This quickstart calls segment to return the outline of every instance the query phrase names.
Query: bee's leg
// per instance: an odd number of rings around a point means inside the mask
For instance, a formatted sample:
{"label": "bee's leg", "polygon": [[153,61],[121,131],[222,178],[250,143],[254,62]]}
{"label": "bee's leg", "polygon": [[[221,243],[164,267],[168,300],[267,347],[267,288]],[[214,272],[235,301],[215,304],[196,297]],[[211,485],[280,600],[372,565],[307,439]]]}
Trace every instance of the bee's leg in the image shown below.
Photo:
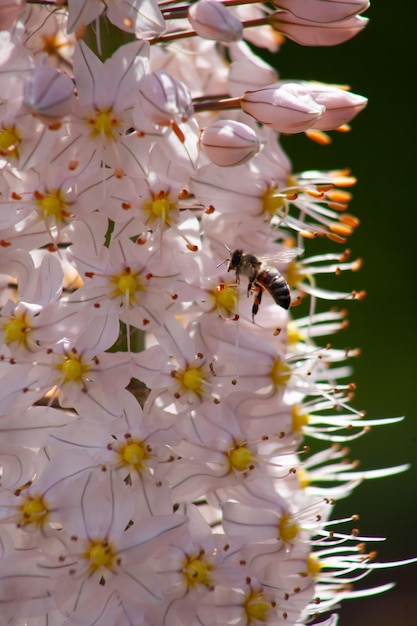
{"label": "bee's leg", "polygon": [[249,281],[247,291],[247,297],[249,297],[253,287],[253,285],[251,281]]}
{"label": "bee's leg", "polygon": [[252,309],[252,320],[254,323],[254,318],[258,311],[261,303],[263,291],[263,288],[258,285],[255,286],[257,290],[255,294],[254,301]]}

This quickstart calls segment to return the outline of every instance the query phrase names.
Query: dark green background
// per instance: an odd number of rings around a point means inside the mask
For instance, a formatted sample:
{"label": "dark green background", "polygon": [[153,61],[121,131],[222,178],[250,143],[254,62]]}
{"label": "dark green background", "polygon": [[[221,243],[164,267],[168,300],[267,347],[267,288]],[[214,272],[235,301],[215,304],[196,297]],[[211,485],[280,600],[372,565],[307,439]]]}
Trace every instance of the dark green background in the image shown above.
{"label": "dark green background", "polygon": [[[363,535],[386,536],[386,543],[369,544],[369,549],[377,548],[379,561],[388,561],[417,556],[417,481],[416,444],[417,396],[416,361],[417,341],[416,264],[417,254],[416,203],[417,161],[415,156],[417,107],[414,101],[417,74],[416,31],[417,4],[412,1],[392,2],[382,0],[374,2],[365,15],[371,19],[365,30],[349,42],[330,48],[307,48],[287,41],[273,62],[283,79],[308,79],[349,85],[351,90],[369,98],[369,105],[352,123],[352,130],[349,134],[332,133],[333,143],[321,148],[302,135],[283,138],[283,145],[293,162],[294,170],[351,168],[359,183],[353,188],[354,198],[349,211],[360,218],[361,225],[348,243],[354,257],[364,258],[364,267],[360,272],[333,280],[333,286],[367,290],[365,301],[348,303],[350,327],[331,341],[335,347],[360,347],[363,354],[352,362],[357,390],[353,405],[366,411],[369,418],[405,415],[406,419],[398,425],[376,427],[366,436],[350,445],[352,459],[360,459],[363,470],[411,462],[412,468],[405,474],[366,482],[358,488],[353,496],[337,504],[336,515],[360,514],[359,529]],[[417,623],[417,564],[372,574],[365,582],[370,586],[396,580],[397,586],[387,594],[343,603],[339,626],[397,625]],[[315,250],[316,239],[309,250]]]}

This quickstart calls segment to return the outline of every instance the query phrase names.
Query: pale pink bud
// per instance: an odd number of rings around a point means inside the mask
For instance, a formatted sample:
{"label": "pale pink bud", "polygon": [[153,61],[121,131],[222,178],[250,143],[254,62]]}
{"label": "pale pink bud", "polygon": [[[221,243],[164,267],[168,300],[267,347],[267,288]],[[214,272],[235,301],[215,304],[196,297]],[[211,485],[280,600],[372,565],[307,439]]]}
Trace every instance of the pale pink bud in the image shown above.
{"label": "pale pink bud", "polygon": [[25,5],[25,0],[10,0],[8,1],[2,0],[0,4],[0,30],[8,30],[14,23],[19,17],[22,12]]}
{"label": "pale pink bud", "polygon": [[26,79],[24,87],[24,104],[30,111],[48,119],[53,118],[60,118],[68,114],[71,108],[71,101],[74,91],[74,86],[72,80],[65,74],[54,68],[44,65],[38,65],[30,76]]}
{"label": "pale pink bud", "polygon": [[312,128],[325,131],[332,130],[342,125],[350,122],[358,113],[364,109],[367,104],[367,98],[357,94],[338,88],[326,85],[312,84],[309,90],[312,96],[317,103],[325,106],[326,109],[322,117],[314,124]]}
{"label": "pale pink bud", "polygon": [[291,134],[306,131],[318,122],[325,111],[325,107],[317,103],[307,89],[297,83],[285,83],[281,84],[274,84],[252,91],[245,92],[241,99],[241,108],[259,122],[277,131]]}
{"label": "pale pink bud", "polygon": [[191,95],[189,90],[185,84],[177,80],[163,70],[145,75],[139,80],[139,103],[136,118],[137,122],[142,114],[155,125],[169,125],[173,122],[183,122],[193,115],[193,107]]}
{"label": "pale pink bud", "polygon": [[243,29],[242,24],[239,19],[226,8],[222,3],[215,0],[199,0],[188,9],[188,18],[193,28],[199,36],[206,39],[224,42],[233,42],[242,39]]}
{"label": "pale pink bud", "polygon": [[341,21],[362,13],[368,9],[370,4],[369,0],[272,0],[272,4],[277,8],[287,10],[295,16],[304,20],[319,23],[328,23]]}
{"label": "pale pink bud", "polygon": [[221,167],[227,167],[239,165],[245,162],[254,156],[259,151],[259,141],[254,130],[245,124],[232,120],[218,120],[203,130],[200,137],[200,144],[202,149],[209,159],[215,164]]}
{"label": "pale pink bud", "polygon": [[367,18],[356,16],[338,22],[320,23],[303,19],[295,16],[291,13],[286,11],[277,11],[270,16],[270,24],[275,30],[301,45],[308,46],[328,46],[337,45],[350,39],[363,30],[368,22]]}

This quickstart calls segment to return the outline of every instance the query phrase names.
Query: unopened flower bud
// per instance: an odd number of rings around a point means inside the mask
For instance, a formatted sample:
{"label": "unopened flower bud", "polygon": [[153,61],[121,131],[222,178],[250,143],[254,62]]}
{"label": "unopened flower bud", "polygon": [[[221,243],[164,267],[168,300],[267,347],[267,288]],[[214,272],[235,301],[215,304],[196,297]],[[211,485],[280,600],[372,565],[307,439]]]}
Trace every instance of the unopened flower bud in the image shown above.
{"label": "unopened flower bud", "polygon": [[361,17],[356,15],[348,19],[335,22],[323,23],[319,23],[300,18],[287,11],[282,11],[278,10],[270,16],[269,22],[274,29],[300,45],[309,46],[331,46],[340,44],[350,39],[363,30],[368,22],[367,18]]}
{"label": "unopened flower bud", "polygon": [[134,115],[135,124],[141,127],[141,116],[157,125],[169,125],[173,122],[183,122],[193,115],[193,107],[191,95],[189,90],[184,83],[180,82],[164,71],[160,70],[143,76],[139,82],[139,100]]}
{"label": "unopened flower bud", "polygon": [[341,21],[362,13],[368,9],[370,4],[369,0],[272,0],[272,4],[277,8],[286,10],[292,13],[296,17],[313,22],[320,23],[328,23]]}
{"label": "unopened flower bud", "polygon": [[198,35],[203,38],[213,40],[224,42],[233,42],[242,39],[243,29],[242,24],[238,18],[230,12],[230,10],[221,3],[216,0],[199,0],[188,9],[188,18],[192,26]]}
{"label": "unopened flower bud", "polygon": [[24,87],[24,104],[27,109],[38,115],[49,119],[60,118],[68,114],[71,108],[71,101],[74,91],[73,81],[65,74],[54,68],[44,65],[38,65],[30,76],[26,79]]}
{"label": "unopened flower bud", "polygon": [[202,149],[209,159],[215,164],[221,167],[227,167],[239,165],[245,162],[254,156],[259,151],[259,141],[254,131],[248,125],[232,120],[218,120],[203,130],[200,137],[200,144]]}
{"label": "unopened flower bud", "polygon": [[317,123],[325,111],[325,106],[318,104],[306,88],[297,83],[284,83],[282,84],[274,84],[252,91],[245,92],[241,99],[241,108],[247,113],[266,126],[280,132],[292,134],[306,131]]}
{"label": "unopened flower bud", "polygon": [[322,117],[313,126],[314,129],[326,131],[335,129],[342,125],[350,122],[358,113],[364,109],[367,104],[367,98],[357,94],[338,88],[326,85],[316,84],[312,83],[310,92],[315,101],[320,105],[324,105],[326,109]]}

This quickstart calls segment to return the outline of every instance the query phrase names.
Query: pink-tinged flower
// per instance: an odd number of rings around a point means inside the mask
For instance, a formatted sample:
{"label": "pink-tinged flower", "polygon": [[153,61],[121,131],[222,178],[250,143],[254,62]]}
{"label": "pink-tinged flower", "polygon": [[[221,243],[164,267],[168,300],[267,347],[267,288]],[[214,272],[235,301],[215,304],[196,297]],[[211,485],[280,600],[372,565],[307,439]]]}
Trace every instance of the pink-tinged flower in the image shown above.
{"label": "pink-tinged flower", "polygon": [[[251,439],[248,433],[248,419],[243,415],[235,416],[227,399],[214,407],[207,405],[196,408],[193,412],[183,411],[177,416],[175,422],[175,429],[182,437],[182,441],[172,447],[179,459],[172,462],[167,478],[170,482],[174,499],[186,503],[189,499],[197,501],[204,495],[211,500],[226,501],[228,497],[232,498],[237,497],[237,487],[260,477],[268,479],[269,471],[273,472],[276,478],[288,476],[288,467],[283,467],[277,459],[278,454],[286,455],[289,451],[293,452],[295,445],[293,440],[287,446],[282,442],[283,434],[277,430],[273,433],[270,429],[268,436],[258,428],[259,434]],[[251,396],[254,402],[259,404],[259,397]]]}
{"label": "pink-tinged flower", "polygon": [[239,165],[250,159],[257,153],[260,148],[260,143],[254,130],[242,123],[231,120],[220,120],[210,125],[203,130],[200,136],[200,146],[208,158],[215,164],[222,167],[230,167]]}
{"label": "pink-tinged flower", "polygon": [[[56,258],[49,254],[45,256],[39,266],[35,267],[29,254],[22,251],[10,255],[9,263],[1,264],[3,273],[8,268],[12,275],[18,275],[19,298],[17,302],[10,300],[3,307],[0,317],[0,344],[6,345],[15,357],[26,355],[54,345],[61,339],[63,334],[67,336],[79,334],[82,322],[79,318],[79,312],[69,308],[62,301],[58,300],[62,292],[63,274],[61,265]],[[14,262],[19,271],[11,269]],[[21,276],[27,273],[23,280]]]}
{"label": "pink-tinged flower", "polygon": [[196,406],[202,403],[212,403],[218,401],[217,389],[219,385],[213,366],[213,354],[207,351],[204,353],[200,350],[205,347],[200,336],[193,337],[183,328],[177,320],[166,315],[159,325],[155,325],[153,331],[159,344],[151,347],[133,356],[136,367],[134,375],[155,392],[159,402],[166,406],[175,402],[181,407],[189,405]]}
{"label": "pink-tinged flower", "polygon": [[336,22],[341,21],[362,13],[368,9],[370,4],[369,0],[273,0],[273,5],[279,9],[285,9],[297,17],[314,22],[323,23]]}
{"label": "pink-tinged flower", "polygon": [[53,576],[56,582],[56,600],[61,609],[76,617],[78,613],[83,614],[97,591],[103,586],[108,598],[114,591],[121,597],[147,606],[161,600],[161,586],[153,570],[150,559],[163,551],[169,543],[186,531],[187,519],[184,515],[170,514],[150,516],[141,512],[131,487],[117,484],[113,473],[84,472],[79,478],[71,481],[71,492],[67,498],[66,505],[60,516],[63,529],[59,535],[60,542],[55,547],[54,553],[42,552],[38,558],[38,571],[48,576]]}
{"label": "pink-tinged flower", "polygon": [[[63,428],[50,428],[48,442],[52,455],[62,458],[69,450],[88,454],[91,459],[91,465],[102,471],[112,469],[120,481],[120,485],[124,483],[134,485],[137,496],[143,498],[143,511],[148,510],[149,514],[166,513],[164,502],[169,501],[168,487],[164,475],[168,472],[174,458],[171,446],[179,442],[179,437],[172,427],[158,428],[153,414],[144,419],[141,407],[135,397],[128,390],[120,393],[121,416],[108,424],[90,422],[83,414]],[[165,487],[157,483],[163,479]]]}
{"label": "pink-tinged flower", "polygon": [[0,211],[0,227],[7,228],[14,225],[16,229],[21,232],[28,229],[31,225],[41,223],[50,243],[57,247],[65,230],[72,222],[77,214],[79,218],[96,210],[104,201],[104,197],[99,195],[106,179],[101,173],[83,180],[82,175],[90,171],[90,163],[86,162],[78,173],[80,177],[78,181],[75,174],[67,170],[51,166],[45,168],[44,164],[22,173],[20,177],[6,173],[6,178],[11,184]]}
{"label": "pink-tinged flower", "polygon": [[120,169],[119,152],[124,153],[124,158],[136,158],[130,154],[129,145],[125,144],[128,137],[127,133],[132,127],[132,108],[139,81],[147,69],[148,63],[149,45],[145,42],[134,42],[120,48],[103,64],[82,40],[77,44],[74,54],[74,74],[77,96],[74,103],[71,130],[66,134],[61,134],[59,142],[51,159],[52,162],[62,164],[76,174],[94,157],[91,173],[94,174],[99,168],[102,159],[109,165]]}
{"label": "pink-tinged flower", "polygon": [[[85,222],[78,222],[74,230],[74,244],[69,252],[85,284],[69,296],[68,302],[77,307],[83,304],[90,310],[90,314],[97,313],[100,306],[107,307],[115,313],[126,324],[140,328],[159,325],[163,316],[163,312],[178,298],[177,289],[181,289],[180,279],[180,270],[173,266],[168,257],[169,243],[164,257],[159,246],[159,238],[146,240],[137,239],[136,244],[124,236],[116,237],[107,248],[103,246],[106,224],[97,214],[93,215]],[[119,226],[122,235],[125,226]]]}
{"label": "pink-tinged flower", "polygon": [[305,131],[315,125],[325,112],[325,107],[316,101],[306,88],[297,83],[282,83],[269,85],[259,89],[245,92],[240,101],[241,109],[253,117],[259,122],[268,127],[283,133],[296,133]]}
{"label": "pink-tinged flower", "polygon": [[259,558],[259,548],[265,550],[265,554],[272,553],[287,556],[296,546],[310,541],[310,536],[319,536],[326,533],[326,521],[330,513],[330,504],[327,500],[314,499],[294,490],[291,504],[287,499],[276,493],[273,483],[259,477],[253,481],[246,483],[236,491],[239,502],[231,499],[222,504],[223,516],[222,522],[225,532],[239,541],[248,546],[247,555],[248,559]]}
{"label": "pink-tinged flower", "polygon": [[243,34],[243,27],[241,21],[226,7],[220,2],[216,0],[199,0],[188,9],[188,18],[196,33],[203,38],[210,39],[226,43],[237,41],[241,39]]}
{"label": "pink-tinged flower", "polygon": [[232,588],[225,586],[216,587],[211,597],[204,598],[199,613],[203,624],[213,623],[213,617],[219,623],[227,625],[251,626],[255,624],[262,624],[274,626],[288,623],[285,608],[275,594],[273,590],[259,583],[255,576],[250,576],[242,586]]}
{"label": "pink-tinged flower", "polygon": [[314,20],[305,19],[294,15],[288,11],[283,11],[279,10],[271,15],[270,22],[273,28],[290,39],[301,45],[308,46],[330,46],[337,45],[349,40],[363,30],[368,23],[368,19],[360,16],[355,15],[344,20],[320,23]]}
{"label": "pink-tinged flower", "polygon": [[179,512],[186,514],[189,520],[189,534],[183,534],[179,540],[173,542],[156,561],[155,566],[163,586],[164,602],[159,606],[152,607],[148,613],[154,624],[170,623],[174,619],[182,621],[187,618],[187,623],[193,623],[194,616],[199,612],[203,599],[210,597],[217,586],[239,586],[244,583],[244,569],[239,561],[239,553],[236,547],[231,545],[230,540],[221,534],[213,534],[210,527],[204,519],[196,506],[188,504],[180,507]]}

